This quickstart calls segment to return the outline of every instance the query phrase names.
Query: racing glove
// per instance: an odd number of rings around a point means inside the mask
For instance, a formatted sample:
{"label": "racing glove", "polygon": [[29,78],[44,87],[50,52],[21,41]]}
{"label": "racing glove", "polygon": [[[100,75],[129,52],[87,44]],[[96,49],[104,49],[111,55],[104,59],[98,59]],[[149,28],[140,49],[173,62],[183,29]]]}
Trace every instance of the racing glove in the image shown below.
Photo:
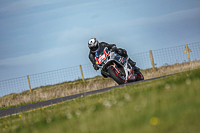
{"label": "racing glove", "polygon": [[96,70],[99,70],[99,67],[95,64],[93,64],[93,68]]}

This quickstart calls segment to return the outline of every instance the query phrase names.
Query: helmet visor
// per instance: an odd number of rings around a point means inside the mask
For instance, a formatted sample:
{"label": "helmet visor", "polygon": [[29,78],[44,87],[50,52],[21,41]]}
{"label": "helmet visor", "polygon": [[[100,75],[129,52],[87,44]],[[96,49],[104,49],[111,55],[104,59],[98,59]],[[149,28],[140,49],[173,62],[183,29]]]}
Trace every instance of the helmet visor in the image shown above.
{"label": "helmet visor", "polygon": [[91,47],[90,46],[91,51],[96,51],[98,48],[98,44],[97,46]]}

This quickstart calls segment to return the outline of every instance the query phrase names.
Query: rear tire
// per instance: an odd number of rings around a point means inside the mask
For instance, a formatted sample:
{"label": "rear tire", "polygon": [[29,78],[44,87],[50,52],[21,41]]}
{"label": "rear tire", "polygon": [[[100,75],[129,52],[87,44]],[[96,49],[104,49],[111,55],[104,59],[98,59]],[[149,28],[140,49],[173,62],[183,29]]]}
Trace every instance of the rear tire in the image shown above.
{"label": "rear tire", "polygon": [[108,72],[109,72],[111,78],[112,78],[120,85],[125,83],[125,80],[121,78],[123,77],[119,76],[118,72],[116,72],[115,68],[112,66],[108,68]]}
{"label": "rear tire", "polygon": [[144,77],[142,73],[138,70],[136,73],[138,78],[138,80],[144,80]]}

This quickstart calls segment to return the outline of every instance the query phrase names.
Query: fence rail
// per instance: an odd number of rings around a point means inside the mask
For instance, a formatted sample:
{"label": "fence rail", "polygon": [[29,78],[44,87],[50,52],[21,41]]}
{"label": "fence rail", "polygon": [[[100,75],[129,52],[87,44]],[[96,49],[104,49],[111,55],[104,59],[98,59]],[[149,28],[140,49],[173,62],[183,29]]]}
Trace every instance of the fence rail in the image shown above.
{"label": "fence rail", "polygon": [[[11,93],[18,93],[29,90],[29,88],[31,92],[31,89],[42,86],[58,84],[59,83],[77,80],[78,79],[87,78],[91,78],[100,75],[100,71],[95,71],[92,66],[91,64],[84,64],[84,65],[66,68],[52,71],[35,74],[22,77],[16,78],[0,81],[0,97],[7,95]],[[130,55],[129,57],[134,60],[141,69],[146,69],[170,65],[177,63],[181,63],[193,61],[198,60],[200,60],[200,44],[198,41],[197,43],[193,43],[184,45],[162,49],[154,50],[137,54]]]}

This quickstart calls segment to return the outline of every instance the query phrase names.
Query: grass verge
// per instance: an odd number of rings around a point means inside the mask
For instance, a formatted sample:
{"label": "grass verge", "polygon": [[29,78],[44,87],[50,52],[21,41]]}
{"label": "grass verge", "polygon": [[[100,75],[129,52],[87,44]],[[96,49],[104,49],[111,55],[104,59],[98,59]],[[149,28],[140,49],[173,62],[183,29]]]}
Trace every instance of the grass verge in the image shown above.
{"label": "grass verge", "polygon": [[78,132],[82,133],[95,132],[103,133],[108,132],[122,133],[137,132],[143,132],[154,133],[159,132],[166,133],[170,132],[171,133],[195,133],[200,131],[199,123],[200,111],[200,99],[199,95],[200,91],[200,68],[195,70],[190,71],[155,80],[128,86],[121,88],[116,88],[106,92],[94,95],[84,97],[65,102],[52,106],[31,111],[32,112],[23,112],[17,115],[4,118],[0,118],[0,131],[3,133],[11,132],[20,133],[34,133],[38,132],[45,133],[52,133],[56,132],[63,133]]}

